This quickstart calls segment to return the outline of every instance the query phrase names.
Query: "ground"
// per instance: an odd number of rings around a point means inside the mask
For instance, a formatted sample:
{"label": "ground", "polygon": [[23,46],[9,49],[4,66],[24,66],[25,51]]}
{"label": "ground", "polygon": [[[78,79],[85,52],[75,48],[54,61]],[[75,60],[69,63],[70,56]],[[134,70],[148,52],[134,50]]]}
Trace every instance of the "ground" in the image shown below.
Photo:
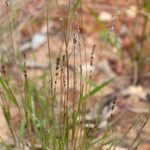
{"label": "ground", "polygon": [[[73,14],[75,19],[72,23],[71,35],[71,39],[74,40],[74,35],[78,37],[78,35],[84,36],[85,41],[81,42],[85,44],[85,48],[82,44],[81,48],[87,50],[87,68],[90,73],[91,68],[90,63],[91,52],[94,45],[96,46],[93,56],[92,75],[92,79],[97,85],[115,76],[115,79],[109,86],[104,88],[101,93],[95,95],[88,105],[88,111],[93,111],[100,104],[99,96],[102,95],[106,96],[116,93],[118,96],[116,101],[115,108],[112,112],[111,122],[113,122],[113,127],[119,136],[125,133],[137,117],[143,121],[139,121],[139,125],[134,127],[129,133],[118,149],[129,147],[133,138],[137,136],[140,131],[143,122],[145,122],[150,105],[150,55],[149,46],[150,42],[148,36],[150,33],[150,14],[144,10],[141,4],[143,2],[136,0],[127,0],[117,2],[114,0],[88,0],[83,2],[83,24],[82,26],[79,17],[80,11]],[[11,39],[9,40],[9,35],[6,26],[7,26],[9,17],[14,15],[17,18],[14,36],[16,43],[19,47],[22,53],[26,53],[26,64],[28,69],[27,71],[30,78],[36,81],[37,77],[41,75],[41,70],[47,67],[49,62],[48,55],[47,37],[46,6],[44,0],[29,0],[23,3],[19,0],[16,0],[13,8],[10,8],[12,12],[17,10],[17,14],[10,13],[4,1],[0,4],[1,13],[0,11],[1,37],[1,49],[6,51],[11,48]],[[50,8],[49,25],[50,45],[52,53],[52,62],[54,67],[56,58],[59,57],[60,49],[61,47],[63,50],[62,43],[63,36],[62,25],[63,20],[61,16],[62,14],[53,1]],[[138,150],[150,150],[150,130],[149,132],[150,124],[150,118],[143,127],[141,133],[142,144],[139,146]],[[9,139],[9,132],[5,120],[1,111],[0,112],[0,128],[5,129],[0,131],[0,136],[4,139]],[[14,122],[18,123],[20,117],[12,105],[12,111]],[[67,2],[63,0],[59,2],[64,14],[67,12]],[[76,64],[80,66],[79,53],[76,53]],[[73,57],[70,56],[70,69],[72,66]],[[83,71],[86,67],[86,59],[83,62]],[[71,47],[72,43],[69,46],[69,53],[72,53]],[[148,20],[145,26],[145,17]],[[13,70],[13,66],[9,69]],[[40,87],[40,82],[38,86]]]}

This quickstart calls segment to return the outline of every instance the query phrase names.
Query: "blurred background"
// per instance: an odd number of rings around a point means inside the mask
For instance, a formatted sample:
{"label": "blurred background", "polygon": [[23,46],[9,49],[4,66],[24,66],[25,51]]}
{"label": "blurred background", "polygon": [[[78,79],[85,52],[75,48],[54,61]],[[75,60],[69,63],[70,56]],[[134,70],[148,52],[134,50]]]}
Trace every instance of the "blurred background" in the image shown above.
{"label": "blurred background", "polygon": [[[51,51],[51,56],[52,66],[55,66],[56,59],[61,52],[65,50],[64,41],[64,33],[66,33],[69,42],[68,47],[69,54],[72,54],[71,45],[81,42],[80,48],[83,53],[86,49],[86,58],[83,59],[83,70],[92,71],[92,78],[93,84],[99,84],[111,78],[115,78],[115,80],[98,94],[94,96],[88,105],[88,112],[94,112],[98,107],[101,101],[99,96],[103,95],[108,107],[104,115],[108,113],[111,109],[109,104],[113,102],[113,98],[116,93],[118,97],[112,117],[114,130],[117,136],[122,135],[139,115],[142,115],[142,120],[144,120],[147,112],[148,114],[150,107],[150,25],[150,0],[82,0],[82,9],[77,9],[73,14],[73,19],[69,29],[65,29],[63,25],[67,23],[67,15],[69,7],[69,3],[67,0],[49,1],[49,8],[47,9],[47,0],[0,0],[0,58],[1,64],[5,64],[9,68],[8,73],[16,74],[14,64],[14,57],[12,51],[14,48],[16,52],[17,62],[21,67],[22,61],[20,55],[26,54],[26,66],[28,71],[28,75],[35,85],[40,87],[41,83],[37,83],[38,79],[42,75],[42,71],[49,66],[48,40],[46,35],[49,35],[49,43]],[[138,134],[143,125],[140,137],[141,143],[137,150],[150,150],[150,120],[146,121],[146,124],[142,125],[144,121],[139,120],[139,122],[126,137],[121,145],[118,149],[127,149],[131,142]],[[9,132],[1,110],[0,112],[0,137],[9,140]],[[10,107],[15,125],[19,124],[21,117],[14,107]],[[93,56],[94,57],[93,61],[92,70],[90,64],[91,52],[94,46],[96,46]],[[80,65],[79,54],[76,54],[76,64]],[[73,57],[70,55],[70,69],[72,69]],[[70,6],[74,5],[75,1],[71,0]],[[102,126],[105,127],[105,121]]]}

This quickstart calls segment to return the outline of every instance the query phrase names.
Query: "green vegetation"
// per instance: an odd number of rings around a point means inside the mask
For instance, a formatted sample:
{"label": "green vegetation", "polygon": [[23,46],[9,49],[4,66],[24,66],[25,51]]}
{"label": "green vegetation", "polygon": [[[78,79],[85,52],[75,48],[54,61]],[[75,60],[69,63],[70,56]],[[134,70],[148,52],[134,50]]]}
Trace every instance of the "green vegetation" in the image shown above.
{"label": "green vegetation", "polygon": [[[26,54],[22,54],[19,50],[15,48],[13,31],[15,32],[14,28],[10,26],[9,31],[11,35],[12,43],[12,53],[11,58],[3,57],[6,54],[1,55],[0,93],[0,106],[5,118],[13,139],[13,144],[8,144],[1,140],[0,147],[5,146],[7,150],[11,149],[24,150],[26,146],[26,140],[32,150],[42,149],[43,150],[89,150],[97,144],[99,149],[102,149],[105,145],[109,149],[114,146],[116,147],[123,139],[127,133],[125,133],[119,141],[111,137],[111,125],[107,124],[107,129],[101,133],[101,135],[97,138],[98,125],[101,121],[101,117],[97,117],[94,131],[91,131],[85,124],[87,109],[87,104],[95,94],[99,93],[112,82],[115,82],[114,79],[110,79],[98,85],[92,81],[92,69],[95,45],[91,51],[91,56],[89,62],[87,60],[87,52],[83,42],[85,37],[81,34],[75,35],[71,38],[72,33],[71,32],[72,23],[74,20],[74,13],[79,11],[79,21],[78,23],[83,25],[82,10],[82,0],[76,0],[74,4],[69,6],[66,16],[61,18],[66,21],[62,23],[63,37],[61,50],[56,59],[55,65],[52,60],[52,56],[49,31],[49,21],[50,1],[45,6],[47,13],[47,35],[48,51],[49,63],[48,67],[43,69],[40,76],[35,76],[35,82],[30,78],[26,64]],[[108,32],[104,24],[98,18],[95,12],[91,10],[91,13],[97,21],[99,26],[103,31],[102,38],[106,39],[108,43],[121,49],[117,38],[108,39]],[[12,114],[10,108],[11,106],[16,107],[21,117],[21,121],[19,123],[19,127],[16,127],[12,119]],[[139,62],[142,55],[137,53],[132,55],[134,61]],[[76,60],[76,53],[79,53],[80,57],[80,65],[77,65]],[[86,62],[86,68],[84,73],[83,64],[84,59]],[[81,51],[80,45],[83,44],[84,50],[84,55]],[[87,63],[90,63],[90,72],[87,71]],[[57,0],[55,0],[58,8],[62,11]],[[13,67],[12,71],[8,71],[9,65]],[[70,46],[69,48],[70,43],[73,43],[71,47],[71,54],[69,53]],[[73,61],[71,70],[70,67],[70,60]],[[14,20],[10,17],[9,24]],[[8,4],[8,7],[12,8],[11,4]],[[77,90],[79,94],[75,94]],[[97,116],[100,114],[98,110]],[[82,119],[80,123],[78,119]],[[130,127],[128,131],[129,132],[132,127]],[[73,91],[71,96],[71,90]]]}

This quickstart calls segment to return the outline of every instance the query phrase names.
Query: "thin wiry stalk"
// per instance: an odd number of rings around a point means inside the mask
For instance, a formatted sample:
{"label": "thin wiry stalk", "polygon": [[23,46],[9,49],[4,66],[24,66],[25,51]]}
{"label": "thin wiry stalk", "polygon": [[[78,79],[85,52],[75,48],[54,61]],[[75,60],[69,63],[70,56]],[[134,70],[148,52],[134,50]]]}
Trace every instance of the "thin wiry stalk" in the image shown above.
{"label": "thin wiry stalk", "polygon": [[132,149],[135,143],[140,136],[143,130],[143,129],[146,125],[149,119],[150,115],[150,111],[149,109],[149,113],[145,115],[146,117],[146,118],[141,127],[136,136],[132,142],[130,148],[131,149]]}
{"label": "thin wiry stalk", "polygon": [[32,110],[30,93],[29,92],[31,91],[28,91],[29,89],[28,79],[27,74],[26,67],[24,63],[24,76],[25,82],[24,80],[25,84],[24,82],[25,86],[24,84],[24,89],[26,104],[25,113],[27,124],[30,141],[31,141],[32,149],[35,150],[35,143],[34,136],[32,130],[31,119],[30,115],[31,117],[30,113],[32,113]]}
{"label": "thin wiry stalk", "polygon": [[51,91],[53,86],[52,77],[52,71],[51,58],[51,53],[50,42],[49,29],[49,10],[50,12],[49,5],[49,1],[47,4],[47,37],[48,49],[49,61],[49,65],[50,77],[50,81]]}
{"label": "thin wiry stalk", "polygon": [[[50,94],[48,98],[48,108],[49,106],[48,112],[49,110],[48,114],[49,120],[48,118],[49,122],[48,120],[49,123],[49,126],[52,127],[53,126],[54,122],[54,115],[53,108],[54,110],[53,106],[54,108],[53,101],[54,96],[53,89],[53,79],[52,72],[51,57],[51,52],[50,43],[49,28],[49,11],[50,13],[49,4],[49,0],[47,3],[47,38],[48,48],[49,62],[49,67],[50,67],[49,71],[50,85],[50,92],[49,90]],[[51,125],[51,118],[52,120],[52,126]],[[52,102],[52,107],[51,104],[51,100]],[[52,131],[50,134],[52,135]],[[51,107],[51,112],[50,110]],[[52,130],[54,129],[53,127]]]}
{"label": "thin wiry stalk", "polygon": [[[87,82],[88,78],[87,65],[87,54],[86,43],[84,34],[82,35],[83,43],[83,50],[84,54],[85,68],[85,76],[84,89],[85,89],[84,93],[87,94],[88,90],[88,86]],[[82,102],[82,115],[81,115],[83,119],[83,121],[81,125],[81,129],[85,132],[86,128],[85,130],[84,124],[83,122],[84,122],[86,114],[86,109],[87,105],[86,107],[86,102]],[[83,1],[81,1],[80,5],[81,13],[80,18],[81,24],[81,28],[84,29],[83,17],[82,13],[83,9]],[[83,138],[81,134],[82,140],[81,140],[83,143],[85,136],[83,136]]]}
{"label": "thin wiry stalk", "polygon": [[67,81],[66,86],[67,88],[66,93],[67,91],[66,96],[66,105],[68,108],[69,94],[69,86],[70,88],[69,83],[70,83],[69,74],[70,76],[69,69],[69,58],[67,46],[65,51],[66,55],[66,66],[67,74],[66,72]]}
{"label": "thin wiry stalk", "polygon": [[[64,18],[63,11],[58,2],[58,0],[55,0],[58,10],[60,10],[61,13],[61,17],[63,18],[60,18],[62,22],[62,27],[63,25],[62,29],[63,27],[63,31],[65,31],[65,22]],[[66,32],[63,32],[64,40],[62,43],[65,42],[66,45],[67,43],[67,37]]]}
{"label": "thin wiry stalk", "polygon": [[[73,99],[72,105],[73,105],[72,120],[73,120],[75,113],[75,102],[76,98],[75,100],[76,96],[75,94],[76,90],[76,45],[77,41],[76,36],[74,33],[73,42],[73,66],[74,70],[73,75],[73,97],[72,101]],[[72,131],[72,146],[73,144],[74,138],[75,126],[73,122],[72,126],[73,124]]]}
{"label": "thin wiry stalk", "polygon": [[134,126],[138,123],[139,119],[141,116],[142,115],[138,115],[138,116],[134,122],[130,125],[128,129],[118,141],[117,140],[115,144],[114,142],[114,146],[113,144],[114,148],[115,148],[122,142],[131,130],[131,128],[132,130]]}

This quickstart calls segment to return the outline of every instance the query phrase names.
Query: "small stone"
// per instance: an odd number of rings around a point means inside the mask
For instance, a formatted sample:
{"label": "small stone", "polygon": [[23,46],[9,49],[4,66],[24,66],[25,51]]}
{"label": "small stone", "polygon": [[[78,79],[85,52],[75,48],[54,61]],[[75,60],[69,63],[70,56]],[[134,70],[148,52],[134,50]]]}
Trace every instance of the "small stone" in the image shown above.
{"label": "small stone", "polygon": [[137,15],[138,9],[137,11],[137,6],[133,5],[131,6],[127,9],[126,9],[125,13],[126,11],[127,16],[131,18],[135,18]]}
{"label": "small stone", "polygon": [[104,11],[99,14],[99,19],[102,21],[106,22],[110,22],[112,19],[112,15],[109,13]]}
{"label": "small stone", "polygon": [[40,47],[46,40],[46,36],[42,34],[38,33],[35,33],[32,38],[31,44],[31,48],[34,49],[36,49]]}

